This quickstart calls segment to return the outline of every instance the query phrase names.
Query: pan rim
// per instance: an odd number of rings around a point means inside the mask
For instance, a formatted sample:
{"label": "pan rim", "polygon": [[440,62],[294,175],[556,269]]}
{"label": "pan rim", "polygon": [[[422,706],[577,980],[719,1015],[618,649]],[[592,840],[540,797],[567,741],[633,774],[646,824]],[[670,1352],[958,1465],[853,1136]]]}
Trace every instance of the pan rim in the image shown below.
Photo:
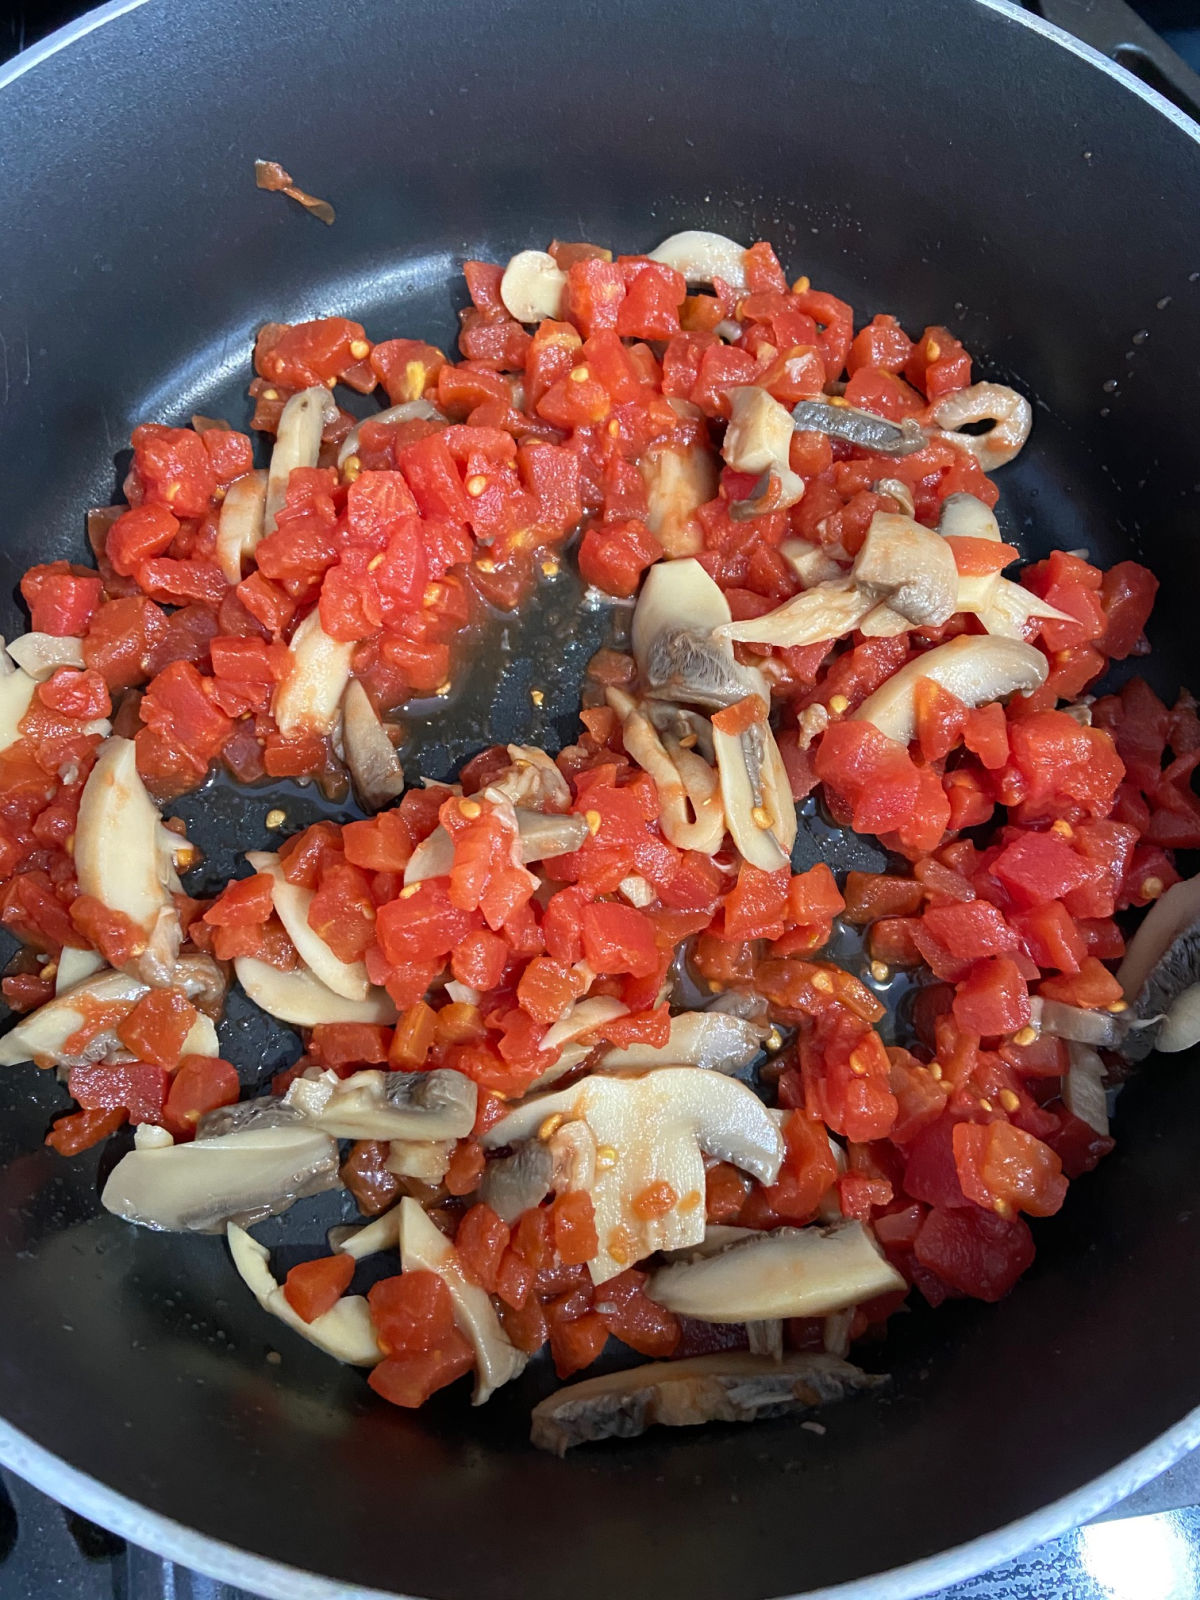
{"label": "pan rim", "polygon": [[[145,1506],[82,1471],[0,1417],[0,1464],[55,1500],[158,1556],[274,1600],[418,1600],[398,1590],[355,1587],[254,1553],[195,1530]],[[950,1549],[880,1573],[785,1597],[778,1600],[913,1600],[1001,1565],[1096,1518],[1170,1467],[1200,1443],[1200,1405],[1151,1442],[1113,1468],[1036,1511]],[[1095,67],[1158,112],[1194,144],[1200,144],[1200,125],[1157,91],[1097,49],[1010,0],[976,0],[981,7],[1018,24]],[[110,22],[150,4],[152,0],[110,0],[48,35],[0,67],[0,92]]]}

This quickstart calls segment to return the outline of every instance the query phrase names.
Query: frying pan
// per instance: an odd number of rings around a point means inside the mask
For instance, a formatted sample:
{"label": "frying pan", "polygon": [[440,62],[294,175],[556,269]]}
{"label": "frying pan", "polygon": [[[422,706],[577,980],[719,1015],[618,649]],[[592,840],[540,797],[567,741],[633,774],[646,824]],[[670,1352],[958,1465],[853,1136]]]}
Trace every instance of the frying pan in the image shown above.
{"label": "frying pan", "polygon": [[[693,2],[413,0],[208,0],[204,6],[121,0],[10,67],[0,100],[0,567],[4,632],[22,626],[12,590],[30,563],[82,553],[81,509],[112,500],[131,426],[203,412],[243,421],[251,335],[262,321],[348,312],[379,338],[402,333],[453,341],[457,263],[571,236],[638,249],[685,225],[774,240],[786,264],[869,312],[889,308],[909,327],[949,320],[990,376],[1018,384],[1036,404],[1033,443],[1000,477],[1005,533],[1033,557],[1055,545],[1147,561],[1162,578],[1150,674],[1164,692],[1200,675],[1195,626],[1200,478],[1193,404],[1200,353],[1200,137],[1184,115],[1096,53],[999,0]],[[455,1390],[413,1417],[377,1403],[360,1381],[270,1322],[236,1281],[218,1240],[148,1234],[97,1213],[96,1184],[113,1151],[64,1163],[40,1143],[64,1096],[49,1074],[9,1069],[0,1083],[0,1457],[70,1506],[177,1560],[276,1596],[324,1596],[369,1590],[459,1600],[594,1600],[614,1594],[732,1600],[787,1594],[913,1595],[996,1562],[1110,1505],[1200,1438],[1199,1063],[1177,1057],[1150,1064],[1120,1097],[1117,1151],[1038,1232],[1038,1264],[1007,1301],[898,1317],[877,1361],[895,1376],[890,1395],[828,1412],[824,1437],[787,1424],[658,1434],[553,1460],[527,1446],[528,1407],[553,1381],[540,1367],[475,1413]],[[568,738],[582,667],[605,625],[565,582],[507,632],[479,640],[462,694],[411,717],[410,768],[438,774],[495,737]],[[302,791],[214,789],[180,803],[219,880],[244,848],[267,843],[265,811],[282,803],[296,827],[320,810]],[[253,1085],[297,1052],[295,1038],[234,1008],[223,1043]],[[339,209],[332,229],[253,185],[253,158],[278,159]],[[284,1269],[345,1212],[327,1196],[264,1230]],[[1088,21],[1090,5],[1053,0],[1067,20]]]}

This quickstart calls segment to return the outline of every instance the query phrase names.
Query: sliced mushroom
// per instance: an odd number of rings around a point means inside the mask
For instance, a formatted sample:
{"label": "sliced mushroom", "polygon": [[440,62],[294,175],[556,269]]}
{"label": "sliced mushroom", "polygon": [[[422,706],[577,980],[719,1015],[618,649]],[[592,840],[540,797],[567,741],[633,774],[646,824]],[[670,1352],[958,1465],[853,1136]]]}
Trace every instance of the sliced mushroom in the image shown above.
{"label": "sliced mushroom", "polygon": [[955,613],[958,591],[958,572],[952,552],[944,538],[907,516],[878,511],[873,517],[852,568],[852,578],[859,589],[887,605],[914,626],[941,626]]}
{"label": "sliced mushroom", "polygon": [[609,1049],[601,1058],[601,1070],[647,1070],[671,1065],[688,1066],[732,1074],[751,1064],[761,1053],[768,1029],[737,1016],[713,1010],[681,1012],[671,1017],[668,1043],[661,1047],[639,1044]]}
{"label": "sliced mushroom", "polygon": [[235,1267],[262,1307],[308,1341],[345,1364],[371,1367],[383,1359],[365,1297],[344,1295],[327,1311],[307,1322],[297,1314],[270,1270],[268,1250],[241,1228],[231,1223],[225,1231]]}
{"label": "sliced mushroom", "polygon": [[524,808],[541,813],[564,813],[570,810],[573,800],[571,788],[553,760],[544,750],[529,745],[509,744],[507,749],[512,765],[489,786],[502,792],[520,812]]}
{"label": "sliced mushroom", "polygon": [[1103,1137],[1108,1137],[1109,1123],[1105,1085],[1106,1072],[1103,1061],[1094,1049],[1079,1043],[1072,1043],[1068,1046],[1069,1064],[1062,1086],[1063,1101],[1069,1111]]}
{"label": "sliced mushroom", "polygon": [[14,667],[6,654],[0,650],[0,750],[6,750],[21,737],[20,724],[30,707],[37,684],[34,678],[19,667]]}
{"label": "sliced mushroom", "polygon": [[402,793],[404,785],[402,765],[384,726],[361,682],[352,677],[347,684],[342,699],[342,740],[345,758],[357,797],[365,809],[375,811],[385,808]]}
{"label": "sliced mushroom", "polygon": [[666,744],[644,711],[632,697],[613,687],[607,691],[608,702],[622,718],[622,739],[626,752],[653,779],[659,802],[659,822],[666,839],[678,848],[713,855],[721,846],[726,828],[724,809],[720,796],[718,776],[698,752],[686,748],[668,734]]}
{"label": "sliced mushroom", "polygon": [[[727,465],[739,472],[768,475],[772,483],[763,488],[757,510],[783,510],[798,502],[806,491],[804,481],[790,469],[789,452],[795,428],[789,412],[765,390],[755,386],[735,386],[728,391],[731,413],[722,448],[722,455]],[[751,508],[745,502],[738,502],[739,506],[748,514]]]}
{"label": "sliced mushroom", "polygon": [[938,531],[943,537],[964,537],[984,539],[994,542],[1002,542],[999,528],[993,511],[975,496],[965,492],[956,492],[946,497],[939,510]]}
{"label": "sliced mushroom", "polygon": [[[446,421],[445,417],[431,403],[421,398],[400,403],[380,411],[363,420],[378,424],[397,424],[412,420]],[[357,454],[360,442],[360,430],[364,424],[360,421],[346,436],[339,449],[337,463],[339,470],[343,469],[351,458]]]}
{"label": "sliced mushroom", "polygon": [[524,250],[513,256],[508,263],[500,282],[500,298],[509,314],[520,323],[535,323],[559,317],[568,277],[548,252],[535,250]]}
{"label": "sliced mushroom", "polygon": [[166,1148],[133,1150],[117,1162],[100,1195],[103,1207],[124,1219],[160,1231],[220,1232],[231,1221],[246,1226],[285,1211],[295,1200],[338,1186],[338,1150],[334,1139],[301,1125],[251,1127]]}
{"label": "sliced mushroom", "polygon": [[632,650],[641,675],[646,679],[652,646],[661,635],[683,628],[703,636],[730,619],[728,601],[720,588],[697,560],[683,559],[659,563],[651,567],[643,582],[634,612],[631,637]]}
{"label": "sliced mushroom", "polygon": [[703,547],[703,531],[694,514],[716,496],[718,487],[717,463],[710,450],[700,443],[684,445],[666,443],[653,446],[641,457],[639,468],[647,492],[647,526],[670,558],[694,557]]}
{"label": "sliced mushroom", "polygon": [[806,589],[844,576],[843,567],[823,547],[804,539],[786,539],[780,545],[778,550]]}
{"label": "sliced mushroom", "polygon": [[478,1094],[477,1085],[460,1072],[445,1068],[413,1073],[364,1070],[343,1079],[329,1071],[316,1078],[297,1077],[288,1088],[282,1104],[300,1113],[307,1123],[337,1138],[434,1142],[467,1138],[474,1124]]}
{"label": "sliced mushroom", "polygon": [[[746,1332],[750,1354],[769,1357],[775,1361],[781,1361],[783,1357],[783,1343],[784,1325],[782,1319],[766,1319],[768,1320],[746,1323]],[[835,1353],[845,1354],[845,1351]]]}
{"label": "sliced mushroom", "polygon": [[670,266],[682,274],[690,286],[710,285],[718,278],[736,291],[745,291],[747,286],[744,261],[745,249],[731,239],[713,232],[701,230],[685,230],[670,236],[650,253],[649,259]]}
{"label": "sliced mushroom", "polygon": [[55,978],[55,995],[60,996],[84,980],[105,969],[106,964],[99,952],[66,946],[60,951]]}
{"label": "sliced mushroom", "polygon": [[99,1029],[81,1048],[67,1055],[67,1042],[100,1015],[111,1013],[113,1006],[132,1006],[148,992],[148,986],[130,974],[106,970],[84,980],[20,1019],[0,1040],[0,1066],[32,1061],[41,1066],[62,1065],[101,1060],[119,1045],[110,1025]]}
{"label": "sliced mushroom", "polygon": [[485,1167],[479,1189],[480,1200],[491,1207],[503,1221],[512,1225],[523,1212],[539,1205],[551,1191],[555,1159],[547,1143],[533,1138],[518,1145],[511,1155],[490,1160]]}
{"label": "sliced mushroom", "polygon": [[268,477],[267,471],[259,469],[248,472],[228,486],[219,514],[216,547],[217,563],[228,583],[235,586],[242,580],[247,562],[251,560],[258,544],[264,536]]}
{"label": "sliced mushroom", "polygon": [[406,1140],[391,1140],[384,1163],[386,1170],[397,1177],[413,1179],[434,1189],[443,1182],[456,1146],[456,1140],[425,1142]]}
{"label": "sliced mushroom", "polygon": [[1031,1000],[1031,1024],[1040,1031],[1070,1041],[1098,1048],[1115,1048],[1120,1045],[1127,1030],[1127,1023],[1123,1016],[1104,1011],[1091,1010],[1035,996]]}
{"label": "sliced mushroom", "polygon": [[1152,903],[1128,944],[1126,953],[1116,975],[1128,1001],[1135,1002],[1156,965],[1160,962],[1177,938],[1200,919],[1200,874],[1171,886]]}
{"label": "sliced mushroom", "polygon": [[7,646],[8,654],[21,670],[37,682],[45,681],[61,667],[83,669],[86,665],[80,640],[72,636],[59,636],[41,632],[28,632],[13,639]]}
{"label": "sliced mushroom", "polygon": [[726,825],[740,853],[747,861],[765,871],[774,871],[788,864],[797,829],[796,809],[782,756],[768,722],[766,703],[759,699],[757,717],[741,732],[733,735],[714,726],[713,739]]}
{"label": "sliced mushroom", "polygon": [[347,1254],[357,1260],[365,1259],[371,1255],[398,1248],[400,1209],[397,1205],[364,1225],[331,1229],[329,1236],[330,1247],[333,1252]]}
{"label": "sliced mushroom", "polygon": [[826,1353],[792,1353],[778,1361],[768,1356],[733,1351],[678,1360],[652,1363],[561,1387],[533,1408],[530,1440],[537,1447],[562,1456],[574,1445],[609,1438],[633,1438],[652,1426],[694,1426],[709,1422],[752,1422],[764,1418],[802,1414],[858,1391],[875,1389],[888,1382]]}
{"label": "sliced mushroom", "polygon": [[115,737],[104,742],[82,794],[76,830],[74,857],[80,891],[101,901],[111,911],[123,913],[135,923],[167,968],[178,953],[182,933],[172,894],[179,886],[170,847],[181,842],[174,836],[170,845],[163,837],[160,815],[137,771],[135,742]]}
{"label": "sliced mushroom", "polygon": [[854,630],[877,603],[877,595],[861,590],[852,579],[845,577],[815,584],[762,616],[724,623],[716,631],[719,638],[733,641],[792,647],[836,640]]}
{"label": "sliced mushroom", "polygon": [[337,408],[327,388],[315,385],[292,396],[285,405],[280,416],[271,458],[265,497],[263,533],[274,533],[278,513],[283,506],[291,473],[298,468],[314,468],[318,463],[324,427],[336,418]]}
{"label": "sliced mushroom", "polygon": [[[1194,981],[1178,993],[1168,1006],[1153,1038],[1154,1048],[1163,1053],[1174,1053],[1187,1049],[1200,1042],[1200,982]],[[1195,970],[1196,963],[1193,957],[1191,970]]]}
{"label": "sliced mushroom", "polygon": [[477,1369],[474,1405],[483,1404],[497,1388],[519,1375],[528,1359],[509,1342],[487,1293],[464,1273],[453,1244],[442,1234],[417,1201],[407,1196],[400,1202],[399,1245],[404,1271],[433,1271],[442,1278],[450,1292],[457,1327],[475,1348]]}
{"label": "sliced mushroom", "polygon": [[794,427],[800,431],[816,431],[875,453],[905,456],[925,447],[929,439],[924,429],[911,418],[895,423],[843,403],[834,404],[818,400],[802,400],[791,411]]}
{"label": "sliced mushroom", "polygon": [[[993,383],[979,383],[945,396],[931,405],[926,414],[932,424],[943,431],[941,436],[974,455],[985,472],[991,472],[1014,459],[1028,439],[1032,424],[1032,410],[1028,401],[1013,389]],[[957,430],[986,421],[993,422],[992,428],[983,434],[971,435]]]}
{"label": "sliced mushroom", "polygon": [[1051,605],[1020,585],[997,574],[991,577],[960,578],[957,611],[976,614],[989,634],[1005,638],[1024,639],[1028,622],[1051,620],[1072,621],[1068,614]]}
{"label": "sliced mushroom", "polygon": [[[628,1010],[624,1003],[610,996],[594,996],[577,1001],[563,1018],[551,1025],[541,1043],[542,1052],[553,1056],[553,1062],[530,1086],[531,1092],[544,1090],[580,1065],[596,1048],[595,1031],[605,1023],[626,1014]],[[591,982],[591,974],[584,974],[586,981]]]}
{"label": "sliced mushroom", "polygon": [[290,883],[284,874],[277,853],[251,850],[245,857],[255,871],[269,876],[272,882],[272,901],[274,909],[302,960],[318,980],[336,994],[353,1001],[367,1000],[371,987],[363,961],[343,962],[308,924],[308,912],[313,900],[313,891]]}
{"label": "sliced mushroom", "polygon": [[247,997],[267,1014],[296,1027],[312,1027],[322,1023],[338,1022],[395,1023],[397,1008],[383,989],[370,987],[365,998],[356,1001],[336,993],[317,978],[309,967],[302,966],[285,971],[252,957],[237,957],[234,962],[235,974]]}
{"label": "sliced mushroom", "polygon": [[765,701],[768,695],[762,674],[737,662],[727,640],[689,628],[678,628],[659,633],[647,651],[643,682],[648,696],[703,706],[714,710],[730,706],[750,695],[757,695]]}
{"label": "sliced mushroom", "polygon": [[285,738],[295,738],[306,734],[327,735],[333,729],[350,676],[354,642],[332,639],[323,629],[318,608],[314,609],[296,628],[289,645],[288,673],[274,691],[272,708],[280,733]]}
{"label": "sliced mushroom", "polygon": [[909,618],[892,609],[890,605],[882,603],[875,606],[859,623],[858,630],[864,638],[895,637],[910,630],[913,625]]}
{"label": "sliced mushroom", "polygon": [[916,725],[915,688],[920,679],[929,677],[972,708],[1037,688],[1046,680],[1049,668],[1045,654],[1021,640],[963,635],[912,658],[862,703],[854,718],[870,722],[885,734],[905,745],[914,738]]}
{"label": "sliced mushroom", "polygon": [[[588,834],[585,818],[573,813],[541,813],[514,807],[520,842],[522,864],[571,853],[581,846]],[[407,885],[450,874],[454,856],[453,843],[446,829],[439,824],[415,849],[405,868],[403,882]]]}
{"label": "sliced mushroom", "polygon": [[1121,1020],[1131,1024],[1121,1047],[1129,1059],[1141,1059],[1152,1047],[1171,1054],[1200,1041],[1200,875],[1173,885],[1154,902],[1130,942],[1117,976],[1131,1005]]}
{"label": "sliced mushroom", "polygon": [[[697,1068],[666,1067],[637,1078],[590,1075],[568,1089],[529,1100],[505,1116],[481,1137],[485,1150],[514,1145],[545,1130],[548,1139],[573,1120],[583,1121],[599,1152],[594,1182],[590,1186],[600,1250],[588,1265],[594,1281],[600,1284],[658,1249],[678,1248],[704,1239],[704,1152],[738,1166],[769,1184],[775,1181],[784,1150],[778,1127],[756,1096],[738,1080]],[[676,1198],[664,1216],[650,1220],[639,1215],[633,1203],[652,1184],[667,1184]]]}
{"label": "sliced mushroom", "polygon": [[739,1240],[699,1260],[665,1266],[652,1275],[646,1289],[651,1298],[678,1314],[710,1322],[735,1323],[775,1318],[822,1316],[862,1303],[881,1294],[905,1289],[905,1279],[892,1267],[862,1222],[846,1221],[830,1227],[780,1228]]}

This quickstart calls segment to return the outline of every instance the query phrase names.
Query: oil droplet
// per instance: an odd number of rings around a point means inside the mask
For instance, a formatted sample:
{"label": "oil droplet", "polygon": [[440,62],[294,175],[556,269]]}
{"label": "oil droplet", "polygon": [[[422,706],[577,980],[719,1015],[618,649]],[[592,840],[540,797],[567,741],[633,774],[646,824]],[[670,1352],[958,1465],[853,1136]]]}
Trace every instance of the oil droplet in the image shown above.
{"label": "oil droplet", "polygon": [[1200,281],[1200,271],[1195,271],[1189,274],[1188,280],[1191,284]]}
{"label": "oil droplet", "polygon": [[1103,383],[1102,387],[1104,392],[1109,393],[1116,393],[1119,387],[1118,380],[1114,378],[1110,378]]}
{"label": "oil droplet", "polygon": [[1111,408],[1106,406],[1100,409],[1099,414],[1101,418],[1108,418],[1111,414]]}
{"label": "oil droplet", "polygon": [[1172,296],[1167,295],[1159,299],[1156,303],[1156,309],[1161,311],[1166,309],[1171,303]]}
{"label": "oil droplet", "polygon": [[1149,339],[1150,334],[1148,329],[1140,329],[1132,335],[1132,342],[1135,347],[1143,344]]}

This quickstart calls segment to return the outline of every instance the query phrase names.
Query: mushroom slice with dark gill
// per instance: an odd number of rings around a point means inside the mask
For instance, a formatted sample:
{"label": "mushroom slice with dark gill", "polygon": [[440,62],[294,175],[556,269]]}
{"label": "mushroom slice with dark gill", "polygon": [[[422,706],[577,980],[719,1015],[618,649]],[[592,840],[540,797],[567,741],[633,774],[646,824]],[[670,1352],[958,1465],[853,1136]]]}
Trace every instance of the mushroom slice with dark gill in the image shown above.
{"label": "mushroom slice with dark gill", "polygon": [[492,1208],[502,1220],[512,1226],[523,1212],[539,1205],[551,1191],[554,1165],[554,1158],[548,1143],[537,1138],[520,1143],[511,1154],[488,1161],[480,1185],[480,1199]]}
{"label": "mushroom slice with dark gill", "polygon": [[345,1294],[328,1310],[307,1322],[292,1307],[283,1288],[271,1274],[268,1250],[241,1228],[231,1223],[225,1231],[231,1255],[239,1275],[263,1308],[305,1339],[336,1359],[350,1365],[372,1366],[382,1359],[366,1298]]}
{"label": "mushroom slice with dark gill", "polygon": [[924,448],[928,441],[927,433],[912,418],[896,423],[845,404],[834,404],[817,400],[803,400],[792,409],[793,425],[799,431],[816,431],[876,453],[904,456]]}
{"label": "mushroom slice with dark gill", "polygon": [[792,1353],[781,1359],[734,1351],[656,1363],[587,1380],[558,1390],[533,1408],[530,1440],[537,1447],[562,1456],[575,1445],[610,1438],[633,1438],[655,1424],[672,1427],[694,1426],[710,1422],[751,1422],[765,1418],[802,1414],[857,1392],[877,1389],[889,1382],[885,1376],[871,1375],[837,1357],[813,1353]]}
{"label": "mushroom slice with dark gill", "polygon": [[1153,904],[1131,940],[1117,975],[1131,1010],[1130,1025],[1121,1049],[1130,1060],[1142,1059],[1152,1048],[1172,1054],[1200,1042],[1200,875],[1170,886]]}
{"label": "mushroom slice with dark gill", "polygon": [[958,574],[953,552],[943,537],[907,516],[879,511],[873,517],[851,571],[857,587],[888,606],[913,626],[941,626],[955,613],[958,593]]}
{"label": "mushroom slice with dark gill", "polygon": [[333,1138],[302,1126],[267,1125],[166,1147],[134,1149],[117,1162],[100,1195],[105,1209],[125,1219],[159,1231],[220,1232],[232,1221],[245,1226],[285,1211],[295,1200],[338,1186],[338,1148]]}
{"label": "mushroom slice with dark gill", "polygon": [[384,808],[402,793],[404,785],[403,769],[387,730],[360,681],[352,677],[347,684],[342,699],[341,739],[344,756],[358,799],[365,809],[374,811]]}
{"label": "mushroom slice with dark gill", "polygon": [[330,1071],[313,1078],[302,1076],[293,1081],[284,1097],[283,1104],[300,1114],[308,1124],[336,1138],[417,1141],[453,1141],[470,1135],[475,1118],[478,1092],[476,1084],[460,1072],[444,1068],[426,1072],[411,1073],[364,1070],[342,1079]]}
{"label": "mushroom slice with dark gill", "polygon": [[829,1227],[780,1228],[735,1240],[724,1248],[693,1261],[681,1261],[654,1272],[646,1289],[650,1297],[674,1312],[708,1322],[741,1323],[779,1318],[824,1316],[906,1287],[904,1280],[883,1255],[870,1232],[859,1221],[845,1221]]}

